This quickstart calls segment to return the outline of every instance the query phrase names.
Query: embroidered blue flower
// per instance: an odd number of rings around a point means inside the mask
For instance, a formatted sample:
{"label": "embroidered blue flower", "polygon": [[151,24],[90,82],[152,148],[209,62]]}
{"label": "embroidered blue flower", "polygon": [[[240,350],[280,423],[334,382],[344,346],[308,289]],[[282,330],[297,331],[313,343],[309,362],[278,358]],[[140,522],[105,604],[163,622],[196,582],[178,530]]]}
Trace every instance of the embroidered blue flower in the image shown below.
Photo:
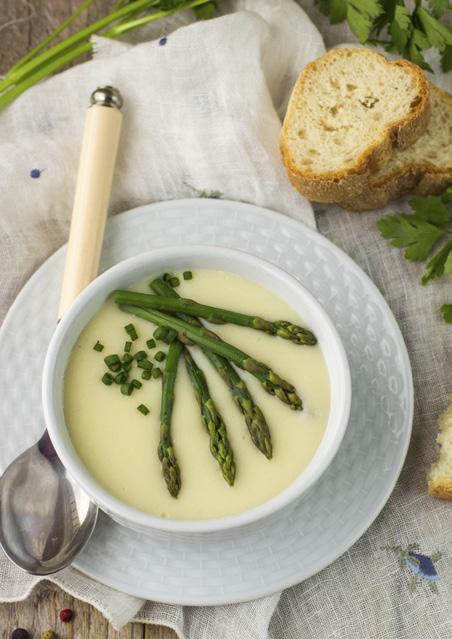
{"label": "embroidered blue flower", "polygon": [[409,586],[411,592],[413,592],[418,584],[423,581],[427,583],[432,592],[436,593],[439,591],[435,582],[439,580],[439,575],[434,564],[441,558],[441,552],[436,552],[429,556],[418,552],[420,548],[419,544],[410,544],[404,549],[400,546],[387,546],[386,548],[397,552],[400,565],[410,571],[411,575]]}
{"label": "embroidered blue flower", "polygon": [[421,578],[431,581],[436,581],[440,578],[430,557],[418,553],[408,552],[408,557],[405,562],[413,574]]}
{"label": "embroidered blue flower", "polygon": [[42,170],[35,168],[30,171],[30,177],[34,179],[38,179],[43,171],[44,170]]}
{"label": "embroidered blue flower", "polygon": [[165,46],[167,42],[167,38],[168,37],[164,36],[159,39],[159,46]]}

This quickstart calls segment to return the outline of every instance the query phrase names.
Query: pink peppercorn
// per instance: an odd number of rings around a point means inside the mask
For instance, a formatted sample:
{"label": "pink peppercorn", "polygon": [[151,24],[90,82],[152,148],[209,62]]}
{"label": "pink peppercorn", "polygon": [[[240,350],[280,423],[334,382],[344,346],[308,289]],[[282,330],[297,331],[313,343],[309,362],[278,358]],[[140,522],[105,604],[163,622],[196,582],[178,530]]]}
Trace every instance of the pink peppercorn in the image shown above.
{"label": "pink peppercorn", "polygon": [[68,608],[69,609],[64,609],[60,611],[59,615],[60,619],[63,623],[67,623],[70,622],[73,616],[73,612],[72,610]]}

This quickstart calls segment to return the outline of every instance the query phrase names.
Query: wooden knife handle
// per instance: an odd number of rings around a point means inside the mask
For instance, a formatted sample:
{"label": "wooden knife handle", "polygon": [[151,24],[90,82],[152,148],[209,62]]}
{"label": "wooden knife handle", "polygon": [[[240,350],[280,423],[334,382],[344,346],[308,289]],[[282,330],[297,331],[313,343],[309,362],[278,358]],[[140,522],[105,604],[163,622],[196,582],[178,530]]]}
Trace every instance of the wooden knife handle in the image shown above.
{"label": "wooden knife handle", "polygon": [[59,320],[78,295],[97,275],[103,239],[107,213],[121,127],[122,115],[120,111],[122,100],[120,92],[111,87],[100,87],[91,96],[92,104],[87,111],[83,136],[74,201],[58,316]]}

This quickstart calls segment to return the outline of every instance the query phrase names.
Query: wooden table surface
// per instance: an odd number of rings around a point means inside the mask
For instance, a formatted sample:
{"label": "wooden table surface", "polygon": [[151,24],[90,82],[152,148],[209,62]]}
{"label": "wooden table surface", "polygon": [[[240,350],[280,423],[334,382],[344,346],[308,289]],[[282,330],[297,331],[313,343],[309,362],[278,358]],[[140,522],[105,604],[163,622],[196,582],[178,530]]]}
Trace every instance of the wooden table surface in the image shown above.
{"label": "wooden table surface", "polygon": [[[116,632],[100,613],[95,608],[71,597],[50,583],[43,583],[37,588],[29,599],[21,603],[0,604],[0,639],[9,639],[11,631],[18,626],[28,630],[33,639],[40,638],[42,633],[52,628],[60,639],[175,639],[175,633],[167,628],[140,624],[128,624],[121,632]],[[0,75],[6,72],[9,67],[48,34],[80,4],[81,0],[0,0]],[[94,20],[104,14],[106,9],[114,4],[114,0],[96,0],[74,25],[79,27]],[[63,625],[58,619],[58,612],[64,608],[72,608],[75,614],[72,622]]]}

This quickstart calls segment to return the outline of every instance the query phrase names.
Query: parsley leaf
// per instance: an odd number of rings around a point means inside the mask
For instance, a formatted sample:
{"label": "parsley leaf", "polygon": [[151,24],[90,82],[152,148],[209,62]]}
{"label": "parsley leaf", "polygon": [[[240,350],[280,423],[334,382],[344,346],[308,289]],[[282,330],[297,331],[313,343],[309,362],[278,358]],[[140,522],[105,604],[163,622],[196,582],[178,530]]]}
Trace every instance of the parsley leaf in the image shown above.
{"label": "parsley leaf", "polygon": [[443,24],[435,18],[427,11],[420,6],[417,10],[417,15],[423,27],[425,33],[430,45],[437,48],[442,53],[445,49],[446,45],[452,45],[452,31],[447,26]]}
{"label": "parsley leaf", "polygon": [[375,30],[378,35],[381,32],[385,26],[389,25],[394,19],[395,15],[396,7],[401,5],[400,0],[380,0],[383,10],[382,14],[376,19],[375,24]]}
{"label": "parsley leaf", "polygon": [[448,323],[452,324],[452,304],[443,304],[440,309],[443,316],[443,320],[447,323]]}
{"label": "parsley leaf", "polygon": [[[435,47],[442,55],[442,67],[445,72],[452,69],[452,29],[445,23],[440,20],[452,7],[452,0],[429,0],[428,7],[426,2],[406,0],[315,0],[321,11],[328,16],[332,24],[347,20],[350,28],[361,43],[380,44],[386,45],[386,50],[395,50],[425,69],[432,71],[424,57],[423,51]],[[378,40],[381,33],[390,39]]]}
{"label": "parsley leaf", "polygon": [[429,41],[423,32],[416,28],[414,28],[412,32],[412,36],[409,43],[407,50],[408,55],[409,59],[420,66],[422,68],[431,72],[433,72],[432,68],[428,64],[423,56],[422,51],[431,47]]}
{"label": "parsley leaf", "polygon": [[441,65],[442,71],[445,73],[451,70],[452,70],[452,46],[448,45],[445,49],[443,55],[442,54]]}
{"label": "parsley leaf", "polygon": [[408,215],[402,214],[382,218],[378,223],[378,227],[383,237],[390,240],[390,244],[395,247],[401,248],[405,248],[405,258],[411,261],[422,261],[426,259],[435,244],[445,235],[445,231],[437,227],[414,215]]}
{"label": "parsley leaf", "polygon": [[[450,255],[452,248],[452,241],[448,241],[433,257],[426,265],[424,274],[421,280],[422,285],[425,285],[429,280],[440,277],[444,274],[446,266],[446,261],[450,263],[452,266],[452,255]],[[449,268],[449,264],[448,264],[447,268]]]}
{"label": "parsley leaf", "polygon": [[[437,243],[448,235],[452,235],[452,210],[450,210],[452,203],[452,188],[448,188],[441,196],[417,196],[410,199],[409,204],[413,213],[390,215],[379,220],[377,224],[379,230],[383,237],[387,239],[392,246],[404,248],[406,259],[413,261],[423,261],[427,259]],[[445,274],[452,275],[452,240],[448,239],[442,243],[437,252],[430,258],[425,267],[421,281],[422,285]],[[452,323],[452,304],[446,304],[441,308],[445,322]]]}
{"label": "parsley leaf", "polygon": [[444,15],[445,11],[452,8],[452,3],[448,0],[429,0],[429,4],[432,14],[436,18],[440,18]]}
{"label": "parsley leaf", "polygon": [[442,226],[450,222],[451,220],[448,210],[442,198],[437,196],[417,196],[410,199],[408,202],[410,206],[417,216],[433,224]]}
{"label": "parsley leaf", "polygon": [[452,187],[449,187],[442,195],[441,197],[443,201],[446,205],[452,203]]}
{"label": "parsley leaf", "polygon": [[336,24],[341,22],[345,20],[347,16],[347,10],[348,0],[318,0],[318,3],[320,11],[329,17],[331,23]]}
{"label": "parsley leaf", "polygon": [[445,263],[444,268],[444,272],[447,274],[452,274],[452,253],[450,253]]}
{"label": "parsley leaf", "polygon": [[347,19],[351,30],[358,38],[361,43],[366,43],[374,27],[375,21],[383,12],[383,8],[378,0],[348,0]]}
{"label": "parsley leaf", "polygon": [[195,12],[196,19],[201,20],[208,20],[214,17],[216,9],[216,5],[214,1],[213,1],[206,4],[197,6],[193,8],[194,14]]}
{"label": "parsley leaf", "polygon": [[392,37],[394,47],[399,53],[403,54],[410,38],[413,28],[410,16],[406,7],[398,5],[395,8],[394,17],[391,23],[390,29],[390,33]]}

